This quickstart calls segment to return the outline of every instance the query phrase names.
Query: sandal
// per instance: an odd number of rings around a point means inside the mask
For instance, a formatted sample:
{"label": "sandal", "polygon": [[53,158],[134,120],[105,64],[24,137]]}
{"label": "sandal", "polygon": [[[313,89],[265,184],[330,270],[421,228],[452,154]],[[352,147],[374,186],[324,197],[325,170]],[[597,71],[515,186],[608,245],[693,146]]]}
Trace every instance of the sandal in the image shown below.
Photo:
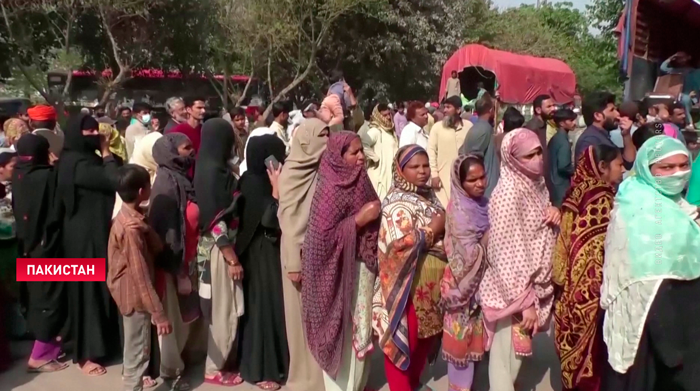
{"label": "sandal", "polygon": [[179,376],[175,378],[164,379],[164,380],[168,385],[169,383],[169,390],[172,391],[187,391],[191,390],[191,387],[189,383],[184,379]]}
{"label": "sandal", "polygon": [[27,373],[44,373],[57,372],[65,369],[70,365],[67,363],[61,363],[56,360],[51,360],[37,367],[27,367]]}
{"label": "sandal", "polygon": [[88,361],[83,365],[78,367],[83,373],[83,374],[90,377],[95,377],[104,375],[108,371],[104,367],[96,363]]}
{"label": "sandal", "polygon": [[145,389],[156,387],[158,384],[157,380],[154,380],[152,377],[148,376],[144,376],[142,379],[142,387]]}
{"label": "sandal", "polygon": [[275,391],[280,389],[281,387],[279,384],[271,381],[265,381],[255,384],[261,389],[267,391]]}
{"label": "sandal", "polygon": [[239,373],[229,373],[217,372],[213,378],[208,378],[205,374],[204,383],[230,387],[240,385],[243,381]]}

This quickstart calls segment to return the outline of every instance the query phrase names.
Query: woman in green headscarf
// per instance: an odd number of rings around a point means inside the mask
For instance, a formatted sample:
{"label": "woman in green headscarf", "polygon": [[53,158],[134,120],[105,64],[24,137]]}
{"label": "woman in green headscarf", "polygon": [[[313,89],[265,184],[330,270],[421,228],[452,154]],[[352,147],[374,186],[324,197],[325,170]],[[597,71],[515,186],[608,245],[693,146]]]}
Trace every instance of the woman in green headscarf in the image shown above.
{"label": "woman in green headscarf", "polygon": [[616,196],[606,238],[600,306],[606,311],[603,332],[608,351],[609,368],[600,390],[631,391],[653,390],[656,385],[666,381],[687,384],[693,371],[700,374],[697,364],[700,354],[698,338],[685,338],[698,330],[695,320],[700,313],[697,297],[700,293],[700,227],[697,223],[698,210],[680,196],[690,177],[689,152],[681,142],[667,136],[656,136],[649,139],[638,151],[632,175],[621,184]]}
{"label": "woman in green headscarf", "polygon": [[700,157],[695,159],[692,165],[692,173],[689,181],[687,194],[686,197],[687,201],[693,205],[700,206]]}

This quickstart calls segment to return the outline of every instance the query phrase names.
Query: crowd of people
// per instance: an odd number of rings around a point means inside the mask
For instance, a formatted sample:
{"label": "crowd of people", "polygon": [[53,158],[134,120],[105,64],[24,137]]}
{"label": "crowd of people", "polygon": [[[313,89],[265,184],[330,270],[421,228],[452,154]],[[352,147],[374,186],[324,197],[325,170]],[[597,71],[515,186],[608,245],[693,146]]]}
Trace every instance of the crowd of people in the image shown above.
{"label": "crowd of people", "polygon": [[[142,102],[119,111],[116,121],[99,108],[76,116],[60,131],[53,106],[38,105],[27,110],[28,118],[13,118],[4,123],[4,149],[0,150],[0,174],[6,201],[0,233],[16,239],[3,253],[8,258],[106,258],[106,282],[33,282],[20,285],[8,278],[3,283],[2,305],[18,298],[35,344],[26,366],[30,372],[58,372],[69,366],[64,355],[87,376],[102,376],[111,360],[122,357],[124,390],[151,388],[160,377],[172,390],[189,390],[187,353],[198,348],[206,352],[204,382],[225,387],[248,382],[264,390],[325,391],[363,391],[367,385],[370,356],[376,347],[382,352],[390,391],[430,389],[420,381],[427,362],[440,354],[448,364],[449,391],[472,390],[476,366],[488,354],[488,376],[492,391],[513,391],[522,362],[533,353],[533,335],[553,331],[565,391],[690,390],[698,383],[700,345],[694,335],[700,290],[700,169],[691,170],[697,139],[687,139],[659,105],[655,114],[638,102],[623,102],[619,110],[613,95],[602,92],[586,96],[580,111],[587,127],[577,132],[579,114],[543,95],[534,99],[534,116],[528,122],[516,108],[508,108],[496,125],[496,101],[484,92],[474,103],[473,113],[466,112],[462,98],[454,94],[439,103],[372,104],[371,110],[359,110],[355,95],[339,73],[321,103],[308,101],[294,112],[284,103],[275,103],[267,119],[258,108],[234,108],[219,118],[205,118],[206,100],[198,97],[168,99],[168,123],[154,125],[151,106]],[[5,335],[0,335],[0,354],[7,353]]]}

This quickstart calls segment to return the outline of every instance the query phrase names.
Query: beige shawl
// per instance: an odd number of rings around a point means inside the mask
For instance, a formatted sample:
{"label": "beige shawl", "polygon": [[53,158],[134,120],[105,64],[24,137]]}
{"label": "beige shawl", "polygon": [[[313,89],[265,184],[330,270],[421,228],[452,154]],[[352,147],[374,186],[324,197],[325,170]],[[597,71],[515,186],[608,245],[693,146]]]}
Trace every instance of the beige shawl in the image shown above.
{"label": "beige shawl", "polygon": [[[133,154],[128,163],[138,165],[146,169],[149,174],[151,180],[151,184],[153,184],[156,176],[157,164],[153,158],[152,153],[153,146],[157,140],[164,136],[157,132],[152,132],[141,139],[135,144]],[[115,204],[112,218],[115,218],[121,208],[123,202],[117,192],[115,199]],[[148,209],[149,202],[148,200],[141,204],[141,206]]]}
{"label": "beige shawl", "polygon": [[286,272],[301,272],[301,250],[309,218],[310,208],[317,180],[318,167],[322,153],[325,151],[329,133],[322,135],[322,131],[329,126],[319,119],[307,119],[300,125],[291,142],[290,152],[284,163],[279,180],[280,194],[278,215],[280,227],[282,231],[281,256]]}

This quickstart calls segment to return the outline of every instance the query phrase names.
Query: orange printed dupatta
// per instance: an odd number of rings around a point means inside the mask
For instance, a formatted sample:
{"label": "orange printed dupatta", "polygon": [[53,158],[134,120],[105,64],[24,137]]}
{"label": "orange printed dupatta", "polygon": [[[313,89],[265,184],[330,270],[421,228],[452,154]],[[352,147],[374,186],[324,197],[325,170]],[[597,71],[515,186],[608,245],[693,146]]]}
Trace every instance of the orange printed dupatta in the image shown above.
{"label": "orange printed dupatta", "polygon": [[411,298],[411,289],[420,258],[429,253],[441,259],[445,259],[443,245],[428,227],[433,215],[444,212],[433,191],[428,186],[417,186],[407,181],[402,172],[403,165],[398,158],[404,154],[402,161],[406,162],[416,154],[427,152],[417,145],[410,145],[399,149],[393,164],[393,186],[382,203],[382,222],[379,233],[378,258],[379,272],[377,282],[377,289],[373,301],[373,327],[379,337],[379,346],[392,363],[402,370],[408,370],[410,363],[410,355],[406,309]]}
{"label": "orange printed dupatta", "polygon": [[553,282],[560,287],[561,294],[555,303],[554,317],[555,327],[555,344],[562,364],[562,380],[564,389],[577,389],[595,391],[599,389],[605,347],[602,343],[602,337],[598,319],[600,312],[599,304],[604,254],[604,242],[616,190],[603,180],[594,159],[593,147],[589,147],[578,160],[571,186],[563,203],[561,229],[555,248],[553,271]]}

